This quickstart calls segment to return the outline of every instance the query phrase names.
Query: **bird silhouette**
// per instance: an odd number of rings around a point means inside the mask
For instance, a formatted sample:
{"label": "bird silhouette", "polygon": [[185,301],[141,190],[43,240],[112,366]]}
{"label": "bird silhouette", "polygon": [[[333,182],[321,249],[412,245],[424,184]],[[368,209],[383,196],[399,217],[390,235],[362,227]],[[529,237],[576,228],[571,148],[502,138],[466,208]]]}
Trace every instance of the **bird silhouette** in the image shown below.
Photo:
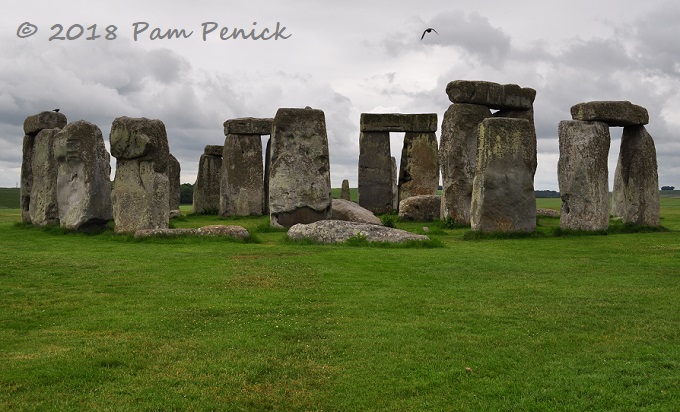
{"label": "bird silhouette", "polygon": [[53,109],[54,112],[58,112],[61,110],[57,108],[58,109]]}
{"label": "bird silhouette", "polygon": [[434,31],[437,35],[439,35],[437,31],[433,28],[428,28],[422,33],[421,40],[424,38],[425,34],[430,33]]}

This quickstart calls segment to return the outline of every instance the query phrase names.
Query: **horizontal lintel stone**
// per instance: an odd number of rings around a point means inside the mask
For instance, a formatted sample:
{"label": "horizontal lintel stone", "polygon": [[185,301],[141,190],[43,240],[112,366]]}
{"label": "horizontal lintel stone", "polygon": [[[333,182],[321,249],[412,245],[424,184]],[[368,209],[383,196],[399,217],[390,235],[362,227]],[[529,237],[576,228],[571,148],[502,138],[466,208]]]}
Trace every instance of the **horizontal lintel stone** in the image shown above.
{"label": "horizontal lintel stone", "polygon": [[606,123],[611,127],[645,125],[649,123],[649,118],[648,111],[643,107],[635,105],[628,101],[593,101],[577,104],[571,107],[572,120],[591,121],[598,121]]}
{"label": "horizontal lintel stone", "polygon": [[224,122],[224,132],[225,136],[228,134],[261,135],[270,135],[272,130],[273,118],[248,118],[244,118],[230,119]]}
{"label": "horizontal lintel stone", "polygon": [[360,119],[360,132],[437,132],[437,113],[417,114],[384,113],[362,113]]}
{"label": "horizontal lintel stone", "polygon": [[523,88],[515,84],[508,84],[502,85],[497,83],[482,81],[457,80],[448,83],[446,90],[448,96],[451,102],[456,103],[476,104],[486,106],[491,109],[498,110],[527,110],[532,109],[536,94],[536,90],[529,88]]}

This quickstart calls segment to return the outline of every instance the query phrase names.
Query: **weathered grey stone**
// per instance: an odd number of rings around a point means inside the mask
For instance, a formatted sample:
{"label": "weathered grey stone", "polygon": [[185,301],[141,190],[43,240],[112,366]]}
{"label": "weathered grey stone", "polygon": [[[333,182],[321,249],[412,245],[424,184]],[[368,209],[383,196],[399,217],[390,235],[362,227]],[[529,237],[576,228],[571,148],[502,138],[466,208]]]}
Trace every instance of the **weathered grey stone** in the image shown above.
{"label": "weathered grey stone", "polygon": [[21,175],[20,201],[21,213],[21,218],[23,223],[31,223],[29,210],[30,208],[30,201],[33,182],[32,160],[33,156],[34,136],[29,135],[25,135],[23,139]]}
{"label": "weathered grey stone", "polygon": [[406,132],[404,138],[404,144],[401,157],[399,179],[399,199],[400,201],[412,196],[436,194],[438,191],[439,179],[438,146],[435,133],[418,133]]}
{"label": "weathered grey stone", "polygon": [[593,231],[606,230],[609,224],[608,156],[610,144],[610,137],[608,125],[602,122],[561,121],[558,128],[560,155],[558,163],[558,177],[561,200],[560,227],[564,229]]}
{"label": "weathered grey stone", "polygon": [[350,193],[349,182],[346,178],[342,182],[340,199],[351,201],[351,197]]}
{"label": "weathered grey stone", "polygon": [[237,119],[230,119],[224,122],[224,132],[225,136],[229,134],[258,135],[270,135],[272,129],[273,119],[269,118],[239,118]]}
{"label": "weathered grey stone", "polygon": [[60,129],[66,126],[67,122],[66,116],[62,113],[51,111],[44,111],[35,115],[29,116],[25,119],[23,127],[26,135],[36,136],[41,130],[58,128]]}
{"label": "weathered grey stone", "polygon": [[380,225],[382,224],[381,220],[374,215],[371,211],[364,208],[355,203],[348,200],[338,199],[332,199],[332,212],[331,219],[336,220],[348,221],[362,223],[375,224]]}
{"label": "weathered grey stone", "polygon": [[290,228],[288,232],[288,238],[292,240],[300,240],[307,239],[315,242],[328,244],[344,242],[353,237],[362,237],[371,242],[381,242],[400,243],[410,241],[422,241],[429,240],[428,236],[414,234],[409,232],[398,229],[390,228],[384,226],[351,222],[332,220],[323,220],[308,224],[297,224]]}
{"label": "weathered grey stone", "polygon": [[141,229],[160,229],[167,228],[169,223],[169,180],[167,175],[169,156],[167,136],[164,124],[159,120],[151,120],[144,118],[119,117],[113,121],[110,137],[111,154],[117,158],[116,173],[113,186],[112,198],[113,214],[116,232],[135,232]]}
{"label": "weathered grey stone", "polygon": [[261,136],[257,134],[250,135],[240,134],[228,134],[225,138],[222,162],[220,193],[220,205],[219,212],[222,217],[235,216],[262,215],[264,194],[262,147]]}
{"label": "weathered grey stone", "polygon": [[264,163],[264,167],[263,206],[263,211],[265,215],[270,215],[269,202],[269,183],[270,179],[271,157],[271,136],[267,141],[265,150]]}
{"label": "weathered grey stone", "polygon": [[478,81],[457,80],[448,83],[446,90],[448,97],[452,103],[462,103],[482,105],[492,109],[511,109],[527,110],[532,108],[536,93],[535,89],[527,88],[522,88],[515,84],[510,84],[502,85],[497,83],[482,81]]}
{"label": "weathered grey stone", "polygon": [[613,211],[616,216],[621,216],[624,223],[649,226],[660,226],[660,208],[657,160],[655,146],[652,138],[644,126],[624,126],[617,167],[615,172],[613,196]]}
{"label": "weathered grey stone", "polygon": [[29,220],[33,225],[42,226],[59,224],[59,215],[57,193],[57,175],[58,167],[54,153],[54,143],[55,137],[60,129],[55,128],[53,129],[42,129],[34,138],[32,160],[31,165],[33,181],[31,186],[29,210]]}
{"label": "weathered grey stone", "polygon": [[375,213],[388,213],[392,211],[393,187],[392,169],[390,149],[390,137],[389,132],[361,132],[359,142],[358,183],[358,201],[359,205]]}
{"label": "weathered grey stone", "polygon": [[176,210],[170,210],[169,213],[169,219],[175,219],[180,217],[181,215],[181,211],[178,209],[174,209]]}
{"label": "weathered grey stone", "polygon": [[430,221],[440,218],[441,198],[439,195],[421,195],[419,196],[412,196],[401,201],[399,205],[399,218],[403,220],[420,221]]}
{"label": "weathered grey stone", "polygon": [[399,201],[398,182],[398,170],[395,157],[391,157],[391,176],[392,198],[392,210],[390,211],[398,210]]}
{"label": "weathered grey stone", "polygon": [[479,136],[479,125],[484,119],[492,116],[491,111],[485,106],[469,104],[452,104],[445,113],[442,125],[439,153],[442,177],[442,191],[440,215],[442,219],[452,218],[457,224],[470,225],[470,208],[477,153],[477,147]]}
{"label": "weathered grey stone", "polygon": [[180,190],[181,182],[180,178],[181,172],[181,167],[179,162],[176,157],[169,153],[168,162],[168,169],[169,191],[169,211],[179,210],[180,202]]}
{"label": "weathered grey stone", "polygon": [[270,220],[272,225],[281,225],[288,228],[297,223],[308,223],[329,218],[331,213],[331,193],[328,142],[324,114],[322,110],[282,108],[277,111],[274,122],[271,140],[271,163],[269,189]]}
{"label": "weathered grey stone", "polygon": [[58,164],[57,185],[57,198],[60,226],[76,230],[96,230],[103,229],[112,217],[110,168],[110,155],[106,150],[101,130],[95,125],[84,120],[80,120],[68,124],[55,135],[54,147],[55,155]]}
{"label": "weathered grey stone", "polygon": [[610,126],[620,126],[643,125],[648,124],[649,120],[649,116],[647,110],[643,107],[635,105],[628,101],[591,101],[593,102],[580,103],[571,107],[572,120],[593,121],[598,121],[606,123]]}
{"label": "weathered grey stone", "polygon": [[220,191],[222,162],[221,151],[219,156],[212,155],[204,153],[200,158],[199,163],[197,178],[194,185],[193,196],[193,213],[198,214],[218,214],[220,205]]}
{"label": "weathered grey stone", "polygon": [[471,226],[473,230],[485,232],[530,232],[536,229],[536,208],[533,181],[537,164],[536,157],[536,141],[530,122],[522,119],[500,118],[486,118],[480,125],[480,136],[471,205]]}
{"label": "weathered grey stone", "polygon": [[217,156],[221,158],[222,157],[223,147],[222,145],[206,145],[204,149],[204,154],[212,156]]}
{"label": "weathered grey stone", "polygon": [[205,226],[198,229],[197,232],[199,236],[223,236],[238,239],[244,240],[250,237],[248,230],[240,226],[232,225],[208,225],[210,226]]}
{"label": "weathered grey stone", "polygon": [[362,113],[360,117],[360,132],[415,132],[424,133],[437,131],[437,113],[420,114],[382,113]]}
{"label": "weathered grey stone", "polygon": [[157,229],[140,229],[134,232],[134,238],[160,237],[168,237],[191,236],[198,236],[198,229],[192,228],[159,228]]}

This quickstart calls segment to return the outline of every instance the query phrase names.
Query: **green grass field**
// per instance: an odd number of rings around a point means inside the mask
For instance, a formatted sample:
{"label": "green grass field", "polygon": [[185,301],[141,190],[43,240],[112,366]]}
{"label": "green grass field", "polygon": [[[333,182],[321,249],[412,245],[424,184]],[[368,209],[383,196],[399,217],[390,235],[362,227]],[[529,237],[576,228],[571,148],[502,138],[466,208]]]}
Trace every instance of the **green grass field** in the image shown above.
{"label": "green grass field", "polygon": [[[219,219],[213,216],[186,216],[173,223],[177,227],[195,227],[214,223],[243,225],[253,232],[256,242],[246,243],[214,239],[176,238],[138,240],[109,233],[89,235],[21,226],[19,209],[0,210],[0,411],[88,410],[165,410],[486,411],[680,411],[680,198],[662,198],[662,223],[669,231],[591,236],[546,236],[521,239],[464,240],[469,229],[446,230],[433,223],[397,223],[398,227],[421,233],[424,225],[443,248],[395,248],[296,244],[285,241],[285,232],[266,230],[267,218]],[[539,218],[539,231],[548,233],[560,223],[558,218]],[[538,199],[538,206],[559,209],[559,199]]]}

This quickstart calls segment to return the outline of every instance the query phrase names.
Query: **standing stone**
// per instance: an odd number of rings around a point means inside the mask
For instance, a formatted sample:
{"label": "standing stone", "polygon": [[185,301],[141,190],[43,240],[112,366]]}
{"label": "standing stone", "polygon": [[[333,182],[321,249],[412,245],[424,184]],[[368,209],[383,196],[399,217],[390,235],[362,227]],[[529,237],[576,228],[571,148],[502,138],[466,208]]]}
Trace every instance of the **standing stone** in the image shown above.
{"label": "standing stone", "polygon": [[273,125],[271,151],[270,188],[270,216],[272,225],[288,227],[298,223],[309,223],[329,218],[331,214],[331,193],[328,143],[324,113],[320,110],[309,109],[282,108],[277,111]]}
{"label": "standing stone", "polygon": [[266,144],[265,154],[264,161],[265,162],[264,167],[263,204],[263,211],[265,215],[269,215],[270,211],[269,206],[269,183],[270,179],[271,159],[271,135]]}
{"label": "standing stone", "polygon": [[220,194],[220,207],[219,212],[222,217],[236,216],[263,215],[263,166],[261,134],[227,134],[225,140],[223,149]]}
{"label": "standing stone", "polygon": [[396,157],[391,157],[391,176],[392,198],[392,207],[391,211],[398,210],[399,203],[398,188],[398,170],[396,161]]}
{"label": "standing stone", "polygon": [[167,175],[169,156],[169,150],[165,126],[161,121],[142,118],[119,117],[113,121],[110,137],[111,154],[118,159],[112,194],[113,214],[116,232],[135,232],[141,229],[166,229],[169,223],[169,180]]}
{"label": "standing stone", "polygon": [[601,122],[561,121],[558,128],[560,157],[558,163],[558,177],[561,200],[560,227],[564,229],[590,231],[607,230],[609,223],[608,156],[610,145],[610,136],[608,124]]}
{"label": "standing stone", "polygon": [[23,127],[25,136],[23,140],[22,155],[21,178],[20,202],[22,222],[27,223],[31,223],[30,210],[31,195],[33,183],[33,172],[32,167],[35,137],[40,131],[50,129],[60,129],[66,126],[67,122],[66,116],[62,113],[51,111],[46,111],[30,116],[25,119]]}
{"label": "standing stone", "polygon": [[390,148],[390,134],[386,130],[376,132],[360,132],[359,147],[360,147],[358,173],[358,204],[376,214],[388,213],[392,211],[393,195],[392,172]]}
{"label": "standing stone", "polygon": [[404,138],[404,144],[401,158],[399,178],[399,202],[412,196],[437,194],[439,181],[438,145],[435,133],[431,132],[422,133],[416,132],[406,132]]}
{"label": "standing stone", "polygon": [[103,230],[112,217],[110,168],[110,155],[106,150],[101,130],[95,125],[84,120],[80,120],[69,124],[55,135],[55,156],[58,163],[57,186],[57,197],[60,225],[65,228],[77,230]]}
{"label": "standing stone", "polygon": [[220,193],[223,146],[211,145],[205,146],[204,153],[200,156],[197,178],[195,182],[193,193],[193,213],[198,214],[218,214],[220,202]]}
{"label": "standing stone", "polygon": [[487,118],[480,124],[480,136],[471,205],[471,226],[473,230],[485,232],[530,232],[536,229],[536,207],[533,181],[537,165],[536,156],[536,142],[530,121],[522,119],[500,118]]}
{"label": "standing stone", "polygon": [[181,167],[179,161],[170,153],[168,163],[169,194],[169,207],[170,213],[179,216],[180,201],[181,171]]}
{"label": "standing stone", "polygon": [[57,172],[58,168],[54,153],[54,145],[55,137],[60,129],[54,128],[52,129],[43,129],[34,137],[31,164],[31,173],[33,181],[31,186],[29,208],[29,221],[34,225],[40,226],[55,225],[59,223],[59,215],[57,193]]}
{"label": "standing stone", "polygon": [[349,182],[346,178],[342,182],[341,192],[340,199],[344,200],[351,201],[351,197],[350,193]]}
{"label": "standing stone", "polygon": [[439,151],[442,178],[441,219],[452,218],[457,224],[470,225],[470,208],[477,153],[477,144],[479,137],[479,126],[482,121],[491,116],[491,111],[485,106],[469,104],[452,104],[444,114]]}
{"label": "standing stone", "polygon": [[660,208],[657,160],[655,146],[652,138],[644,126],[624,126],[617,167],[615,172],[613,196],[613,210],[615,215],[621,216],[624,223],[631,223],[636,225],[655,226],[660,226]]}

